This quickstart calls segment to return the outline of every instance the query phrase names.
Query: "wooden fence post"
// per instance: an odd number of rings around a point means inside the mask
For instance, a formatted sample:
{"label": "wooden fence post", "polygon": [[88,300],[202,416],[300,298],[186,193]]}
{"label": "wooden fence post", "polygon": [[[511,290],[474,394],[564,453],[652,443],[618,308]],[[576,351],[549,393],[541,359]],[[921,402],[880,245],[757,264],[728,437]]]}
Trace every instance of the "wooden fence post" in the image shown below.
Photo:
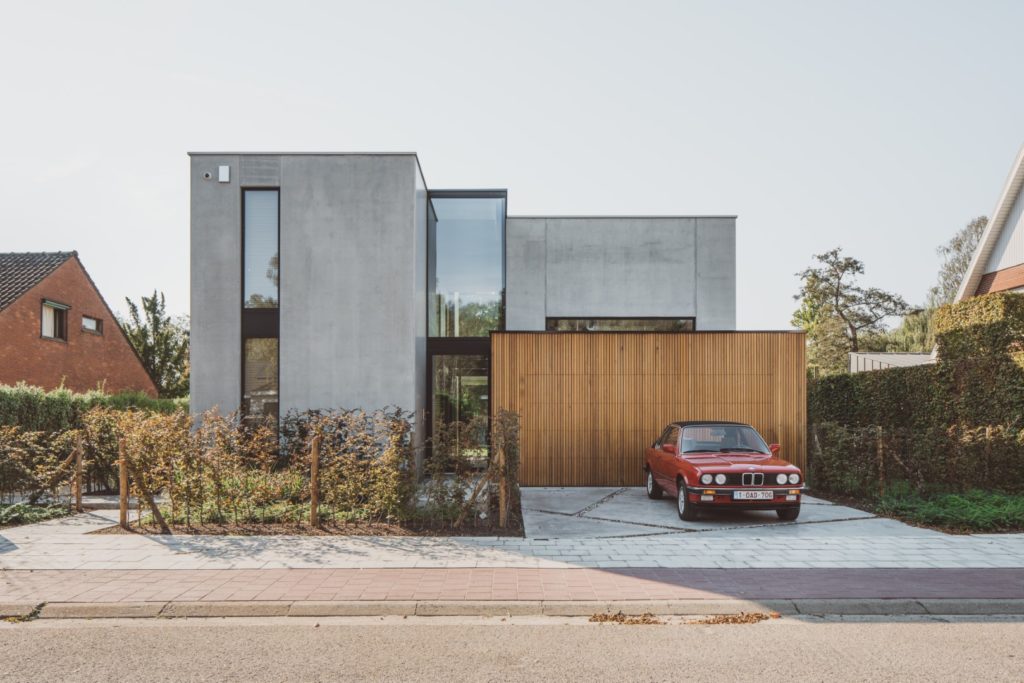
{"label": "wooden fence post", "polygon": [[310,526],[316,529],[319,525],[318,511],[319,497],[319,486],[318,484],[321,437],[318,433],[312,440],[310,456]]}
{"label": "wooden fence post", "polygon": [[879,487],[879,496],[882,497],[885,493],[885,472],[884,453],[883,428],[880,424],[877,428],[877,441],[876,445],[877,453],[877,460]]}
{"label": "wooden fence post", "polygon": [[122,437],[119,441],[118,449],[119,453],[118,465],[119,471],[119,525],[124,529],[128,529],[128,502],[129,498],[128,471],[125,450],[124,440]]}
{"label": "wooden fence post", "polygon": [[499,477],[499,528],[506,528],[508,521],[508,495],[507,478],[505,470],[505,452],[504,443],[498,448],[497,457],[497,462]]}
{"label": "wooden fence post", "polygon": [[82,512],[82,489],[83,485],[82,476],[82,470],[83,450],[80,436],[76,443],[75,451],[74,474],[74,484],[75,508],[76,512]]}

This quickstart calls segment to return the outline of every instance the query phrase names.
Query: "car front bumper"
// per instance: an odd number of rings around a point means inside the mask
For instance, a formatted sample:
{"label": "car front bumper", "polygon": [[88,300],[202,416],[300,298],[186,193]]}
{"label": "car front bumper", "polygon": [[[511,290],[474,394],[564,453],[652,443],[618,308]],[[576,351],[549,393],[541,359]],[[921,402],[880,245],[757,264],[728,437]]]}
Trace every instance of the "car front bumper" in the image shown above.
{"label": "car front bumper", "polygon": [[[748,487],[685,487],[689,502],[698,506],[727,506],[741,507],[745,509],[775,509],[779,507],[800,506],[805,486],[801,485],[783,487],[760,487],[756,488]],[[771,498],[752,499],[736,499],[733,494],[737,491],[769,491],[773,494]]]}

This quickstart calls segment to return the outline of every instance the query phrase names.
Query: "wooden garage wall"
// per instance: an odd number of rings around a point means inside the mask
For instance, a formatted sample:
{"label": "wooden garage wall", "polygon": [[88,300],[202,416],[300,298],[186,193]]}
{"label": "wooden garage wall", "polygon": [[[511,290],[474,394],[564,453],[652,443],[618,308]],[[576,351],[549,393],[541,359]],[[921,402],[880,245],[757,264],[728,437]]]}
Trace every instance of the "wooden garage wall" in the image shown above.
{"label": "wooden garage wall", "polygon": [[665,424],[678,420],[730,420],[753,424],[769,443],[778,442],[782,447],[781,456],[804,468],[806,461],[805,334],[788,332],[581,333],[505,332],[492,334],[491,410],[508,409],[521,415],[521,481],[522,485],[573,486],[641,485],[643,449],[659,436]]}

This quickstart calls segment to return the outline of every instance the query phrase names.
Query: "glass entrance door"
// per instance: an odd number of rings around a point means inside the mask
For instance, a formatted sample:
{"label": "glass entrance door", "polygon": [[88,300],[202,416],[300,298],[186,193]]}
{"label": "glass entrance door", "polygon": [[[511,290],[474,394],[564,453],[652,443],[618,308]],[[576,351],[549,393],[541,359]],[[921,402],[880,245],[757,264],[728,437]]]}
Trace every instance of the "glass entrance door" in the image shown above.
{"label": "glass entrance door", "polygon": [[464,454],[473,457],[486,457],[487,420],[489,415],[489,359],[488,355],[468,354],[439,354],[431,355],[431,417],[431,434],[438,434],[445,425],[459,422],[471,431],[462,435],[472,452]]}

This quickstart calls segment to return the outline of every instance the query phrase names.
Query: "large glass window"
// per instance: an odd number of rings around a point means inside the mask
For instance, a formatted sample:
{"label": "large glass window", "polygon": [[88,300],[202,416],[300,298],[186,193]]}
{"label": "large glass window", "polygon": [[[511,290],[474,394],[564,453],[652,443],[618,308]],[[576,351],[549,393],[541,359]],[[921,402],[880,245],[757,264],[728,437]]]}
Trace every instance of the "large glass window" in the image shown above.
{"label": "large glass window", "polygon": [[433,337],[487,337],[490,331],[503,329],[505,197],[503,193],[485,196],[480,193],[468,193],[464,196],[453,196],[449,193],[438,193],[431,196],[428,218],[428,298],[429,334]]}
{"label": "large glass window", "polygon": [[279,192],[275,190],[244,190],[244,226],[243,299],[245,308],[277,308],[279,300]]}
{"label": "large glass window", "polygon": [[681,332],[694,330],[694,318],[548,318],[546,322],[546,330],[551,331],[606,332],[636,331],[657,332]]}
{"label": "large glass window", "polygon": [[276,420],[278,414],[279,394],[279,343],[277,338],[246,338],[244,342],[242,413],[244,417],[269,417]]}
{"label": "large glass window", "polygon": [[468,447],[482,455],[486,453],[486,421],[489,415],[489,392],[488,388],[489,360],[486,355],[433,355],[432,360],[432,434],[438,434],[442,425],[459,421],[474,432],[463,436]]}

